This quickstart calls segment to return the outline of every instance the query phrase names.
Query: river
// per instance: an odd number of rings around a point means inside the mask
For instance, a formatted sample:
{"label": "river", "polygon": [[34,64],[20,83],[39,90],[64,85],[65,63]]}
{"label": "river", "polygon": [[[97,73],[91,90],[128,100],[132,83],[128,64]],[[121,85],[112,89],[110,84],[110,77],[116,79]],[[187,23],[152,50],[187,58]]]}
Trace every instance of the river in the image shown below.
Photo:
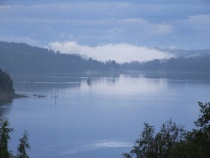
{"label": "river", "polygon": [[129,74],[107,75],[88,75],[51,74],[46,75],[26,76],[19,76],[13,77],[14,83],[14,87],[17,93],[23,94],[29,96],[25,98],[14,99],[13,102],[0,106],[0,115],[9,119],[11,126],[14,130],[11,136],[10,149],[16,153],[16,148],[18,144],[18,140],[27,129],[29,136],[29,141],[31,148],[28,152],[30,158],[85,158],[120,158],[122,153],[130,150],[135,141],[139,136],[143,128],[143,123],[147,122],[158,129],[162,123],[170,119],[182,125],[188,130],[190,130],[195,127],[193,122],[198,118],[199,110],[197,102],[200,101],[205,103],[210,101],[210,80],[198,76],[194,78],[184,76],[180,77],[161,76],[148,74]]}

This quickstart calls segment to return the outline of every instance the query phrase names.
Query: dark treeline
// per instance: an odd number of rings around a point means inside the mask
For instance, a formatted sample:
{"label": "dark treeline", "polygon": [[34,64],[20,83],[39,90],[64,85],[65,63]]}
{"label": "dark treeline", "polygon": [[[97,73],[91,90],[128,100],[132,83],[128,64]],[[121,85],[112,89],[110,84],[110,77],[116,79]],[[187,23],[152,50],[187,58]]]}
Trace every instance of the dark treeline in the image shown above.
{"label": "dark treeline", "polygon": [[[181,52],[181,54],[185,54],[185,56],[176,55],[173,51],[172,53],[179,57],[166,60],[160,60],[156,59],[151,61],[145,62],[139,62],[135,61],[128,63],[124,63],[120,65],[114,60],[105,62],[98,61],[91,58],[85,59],[78,55],[74,54],[64,54],[43,48],[35,47],[22,43],[16,43],[0,42],[0,68],[6,72],[10,74],[33,74],[56,73],[80,73],[89,71],[104,72],[117,71],[121,70],[128,71],[126,70],[137,71],[141,71],[164,72],[210,72],[210,50],[201,51],[199,50],[190,51],[186,53]],[[201,55],[198,55],[200,51]]]}
{"label": "dark treeline", "polygon": [[37,47],[30,46],[26,44],[22,43],[16,43],[0,42],[0,68],[6,72],[12,74],[32,74],[55,73],[78,73],[90,71],[115,71],[119,69],[119,65],[114,61],[101,62],[96,60],[91,59],[82,59],[79,55],[67,54],[62,54],[59,52],[55,52],[55,51]]}
{"label": "dark treeline", "polygon": [[167,60],[163,61],[157,59],[150,61],[142,63],[134,61],[135,62],[126,63],[122,64],[121,67],[122,69],[126,70],[145,71],[165,72],[210,72],[210,54],[202,54],[202,55],[191,57],[187,57],[171,58]]}

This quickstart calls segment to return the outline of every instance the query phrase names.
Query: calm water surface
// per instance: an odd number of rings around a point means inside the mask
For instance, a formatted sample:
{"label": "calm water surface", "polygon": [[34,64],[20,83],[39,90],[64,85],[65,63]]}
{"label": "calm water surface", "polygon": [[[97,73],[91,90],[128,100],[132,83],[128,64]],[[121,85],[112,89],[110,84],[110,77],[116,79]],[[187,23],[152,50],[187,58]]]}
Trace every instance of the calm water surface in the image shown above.
{"label": "calm water surface", "polygon": [[155,78],[148,78],[143,75],[122,75],[103,77],[72,76],[66,75],[48,75],[43,76],[16,77],[14,84],[16,92],[27,95],[27,98],[15,99],[12,103],[4,105],[0,107],[0,115],[9,118],[11,125],[15,130],[12,135],[11,142],[11,150],[16,151],[18,140],[22,135],[25,129],[29,132],[29,140],[31,148],[28,152],[31,158],[55,158],[59,157],[64,158],[75,157],[80,158],[84,157],[89,158],[121,158],[121,153],[129,151],[135,140],[139,135],[143,128],[143,123],[147,122],[153,125],[157,128],[164,122],[171,118],[176,122],[184,125],[186,129],[190,129],[194,128],[193,122],[198,118],[198,110],[197,101],[208,102],[210,97],[210,86],[209,81],[204,80]]}

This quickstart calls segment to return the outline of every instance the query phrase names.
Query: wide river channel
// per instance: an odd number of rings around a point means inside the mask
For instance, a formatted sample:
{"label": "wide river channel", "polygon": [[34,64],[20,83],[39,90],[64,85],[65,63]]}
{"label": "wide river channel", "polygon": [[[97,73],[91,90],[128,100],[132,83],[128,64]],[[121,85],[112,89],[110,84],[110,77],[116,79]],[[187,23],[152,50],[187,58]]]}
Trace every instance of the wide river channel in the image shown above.
{"label": "wide river channel", "polygon": [[188,130],[195,128],[194,121],[198,118],[199,112],[199,108],[197,102],[200,101],[205,103],[210,101],[210,84],[209,75],[197,74],[191,75],[186,74],[176,75],[128,74],[109,75],[49,74],[50,75],[22,76],[13,76],[15,92],[29,96],[25,98],[14,99],[12,103],[5,104],[0,106],[0,116],[8,118],[14,131],[11,136],[10,148],[15,154],[19,139],[26,129],[29,134],[29,142],[31,147],[28,151],[30,158],[122,158],[121,154],[130,150],[135,141],[139,136],[143,128],[143,123],[146,122],[154,126],[158,129],[160,125],[170,119],[182,125]]}

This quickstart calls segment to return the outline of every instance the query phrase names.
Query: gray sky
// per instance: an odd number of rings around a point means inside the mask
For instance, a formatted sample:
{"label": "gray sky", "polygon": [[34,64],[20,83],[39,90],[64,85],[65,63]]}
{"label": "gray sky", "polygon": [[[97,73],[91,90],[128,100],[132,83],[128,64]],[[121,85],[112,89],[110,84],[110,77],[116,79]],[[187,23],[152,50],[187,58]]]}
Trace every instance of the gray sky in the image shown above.
{"label": "gray sky", "polygon": [[[114,49],[108,49],[110,52],[119,51],[116,53],[120,54],[121,49],[126,50],[124,46],[128,46],[127,54],[132,52],[128,50],[138,47],[140,48],[153,47],[175,48],[190,49],[210,49],[210,0],[43,0],[38,0],[34,1],[30,0],[0,0],[0,40],[7,41],[24,42],[33,45],[52,48],[57,50],[64,51],[61,46],[70,47],[65,49],[65,53],[70,53],[74,51],[83,54],[88,55],[91,48],[97,51],[99,47],[105,49],[109,45]],[[88,47],[88,51],[83,49]],[[90,52],[94,56],[93,50]],[[107,55],[102,52],[102,56]],[[74,43],[74,49],[71,48]]]}

